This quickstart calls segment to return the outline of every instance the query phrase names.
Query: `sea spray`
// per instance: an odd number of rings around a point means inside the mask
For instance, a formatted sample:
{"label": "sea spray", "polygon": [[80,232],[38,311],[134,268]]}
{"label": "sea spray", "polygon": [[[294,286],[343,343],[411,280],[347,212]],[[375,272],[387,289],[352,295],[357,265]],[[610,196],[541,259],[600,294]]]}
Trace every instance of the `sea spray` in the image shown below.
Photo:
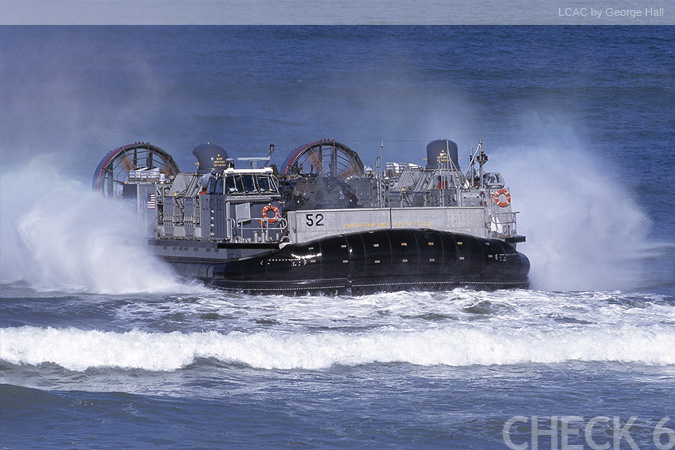
{"label": "sea spray", "polygon": [[531,259],[530,279],[534,288],[553,290],[582,290],[639,289],[642,276],[642,257],[646,248],[650,222],[627,188],[612,172],[608,166],[603,166],[591,152],[568,146],[544,145],[540,147],[518,147],[502,148],[493,159],[506,176],[507,185],[511,188],[514,209],[521,212],[518,217],[518,232],[527,236],[527,242],[517,247]]}
{"label": "sea spray", "polygon": [[44,159],[33,161],[24,168],[2,175],[3,222],[2,227],[3,250],[1,256],[2,282],[25,282],[35,289],[117,294],[140,292],[181,292],[203,289],[197,286],[181,284],[171,268],[151,254],[144,241],[144,228],[131,206],[123,202],[105,198],[94,192],[87,186],[60,173]]}

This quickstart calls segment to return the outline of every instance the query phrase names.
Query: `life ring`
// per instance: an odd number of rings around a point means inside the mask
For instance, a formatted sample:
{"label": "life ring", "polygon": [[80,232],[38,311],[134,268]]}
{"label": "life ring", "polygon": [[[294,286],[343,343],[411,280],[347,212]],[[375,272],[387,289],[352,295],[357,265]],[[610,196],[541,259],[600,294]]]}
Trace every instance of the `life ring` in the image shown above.
{"label": "life ring", "polygon": [[[504,189],[500,189],[494,194],[493,199],[494,203],[501,207],[505,207],[509,205],[511,202],[511,196],[508,190]],[[500,201],[500,196],[504,194],[504,201]]]}
{"label": "life ring", "polygon": [[[263,208],[262,213],[262,218],[260,222],[265,221],[270,224],[274,224],[280,218],[279,209],[275,206],[271,204],[268,204]],[[269,210],[274,212],[274,215],[271,219],[268,215]]]}

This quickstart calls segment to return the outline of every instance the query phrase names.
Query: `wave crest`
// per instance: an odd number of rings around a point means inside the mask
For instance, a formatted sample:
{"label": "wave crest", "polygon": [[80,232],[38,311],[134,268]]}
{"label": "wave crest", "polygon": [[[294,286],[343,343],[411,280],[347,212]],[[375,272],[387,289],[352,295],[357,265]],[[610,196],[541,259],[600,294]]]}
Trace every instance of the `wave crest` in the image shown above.
{"label": "wave crest", "polygon": [[121,333],[92,330],[25,327],[0,330],[0,359],[15,365],[52,363],[73,371],[83,371],[90,368],[105,367],[154,371],[175,371],[194,363],[197,358],[212,358],[221,362],[243,364],[262,369],[322,369],[337,365],[351,366],[374,363],[407,363],[424,366],[439,365],[457,366],[478,365],[502,365],[532,363],[560,363],[570,361],[632,362],[653,365],[675,365],[675,354],[671,351],[675,330],[661,326],[645,327],[623,326],[611,329],[596,328],[547,330],[495,330],[465,327],[442,328],[417,331],[381,330],[355,334],[335,332],[304,334],[269,332],[220,334],[216,332],[182,333],[149,333],[137,330]]}

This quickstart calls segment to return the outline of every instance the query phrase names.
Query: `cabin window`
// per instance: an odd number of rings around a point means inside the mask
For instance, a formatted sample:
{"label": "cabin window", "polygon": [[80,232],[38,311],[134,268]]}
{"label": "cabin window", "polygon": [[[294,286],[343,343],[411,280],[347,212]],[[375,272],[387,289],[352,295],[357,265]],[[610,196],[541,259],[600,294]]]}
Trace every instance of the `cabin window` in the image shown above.
{"label": "cabin window", "polygon": [[243,181],[245,192],[256,192],[256,190],[255,183],[253,175],[243,175]]}
{"label": "cabin window", "polygon": [[271,186],[270,180],[268,177],[264,176],[258,176],[257,179],[259,188],[261,193],[265,193],[270,192],[273,190]]}
{"label": "cabin window", "polygon": [[240,175],[238,175],[234,177],[236,184],[236,191],[241,193],[245,192],[243,183],[242,178]]}
{"label": "cabin window", "polygon": [[226,176],[225,187],[226,193],[229,194],[236,193],[237,189],[235,183],[234,177],[228,176],[227,178]]}
{"label": "cabin window", "polygon": [[241,194],[248,193],[255,194],[259,192],[268,194],[273,193],[278,193],[278,188],[274,178],[266,175],[250,174],[231,174],[226,176],[225,175],[224,183],[225,193],[230,195],[235,194]]}
{"label": "cabin window", "polygon": [[214,193],[217,194],[222,195],[223,193],[223,180],[222,178],[218,178],[216,182],[215,191]]}
{"label": "cabin window", "polygon": [[274,179],[275,178],[263,175],[259,175],[257,178],[257,182],[259,189],[261,193],[278,193],[278,189]]}
{"label": "cabin window", "polygon": [[207,191],[208,194],[212,194],[215,192],[216,180],[215,178],[211,177],[208,182]]}
{"label": "cabin window", "polygon": [[489,186],[503,186],[504,182],[502,177],[500,173],[489,172],[484,175],[484,184],[488,185]]}

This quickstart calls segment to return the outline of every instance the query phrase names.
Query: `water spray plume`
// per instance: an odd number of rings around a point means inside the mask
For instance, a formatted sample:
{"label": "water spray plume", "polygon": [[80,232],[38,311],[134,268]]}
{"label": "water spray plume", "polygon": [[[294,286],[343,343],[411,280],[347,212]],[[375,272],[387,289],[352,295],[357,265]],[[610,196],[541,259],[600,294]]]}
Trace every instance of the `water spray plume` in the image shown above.
{"label": "water spray plume", "polygon": [[607,166],[600,164],[591,153],[577,148],[545,145],[540,147],[503,148],[494,159],[507,176],[513,197],[515,209],[521,211],[519,218],[519,232],[527,236],[528,242],[519,247],[532,261],[530,277],[534,288],[550,290],[584,290],[637,289],[642,278],[642,255],[647,243],[650,221],[626,188]]}
{"label": "water spray plume", "polygon": [[193,288],[180,283],[169,267],[151,255],[145,243],[142,227],[135,212],[125,203],[103,197],[85,185],[61,175],[47,161],[37,160],[11,173],[2,174],[3,219],[2,232],[3,250],[0,256],[1,282],[23,282],[38,290],[119,294],[139,292],[182,292]]}

